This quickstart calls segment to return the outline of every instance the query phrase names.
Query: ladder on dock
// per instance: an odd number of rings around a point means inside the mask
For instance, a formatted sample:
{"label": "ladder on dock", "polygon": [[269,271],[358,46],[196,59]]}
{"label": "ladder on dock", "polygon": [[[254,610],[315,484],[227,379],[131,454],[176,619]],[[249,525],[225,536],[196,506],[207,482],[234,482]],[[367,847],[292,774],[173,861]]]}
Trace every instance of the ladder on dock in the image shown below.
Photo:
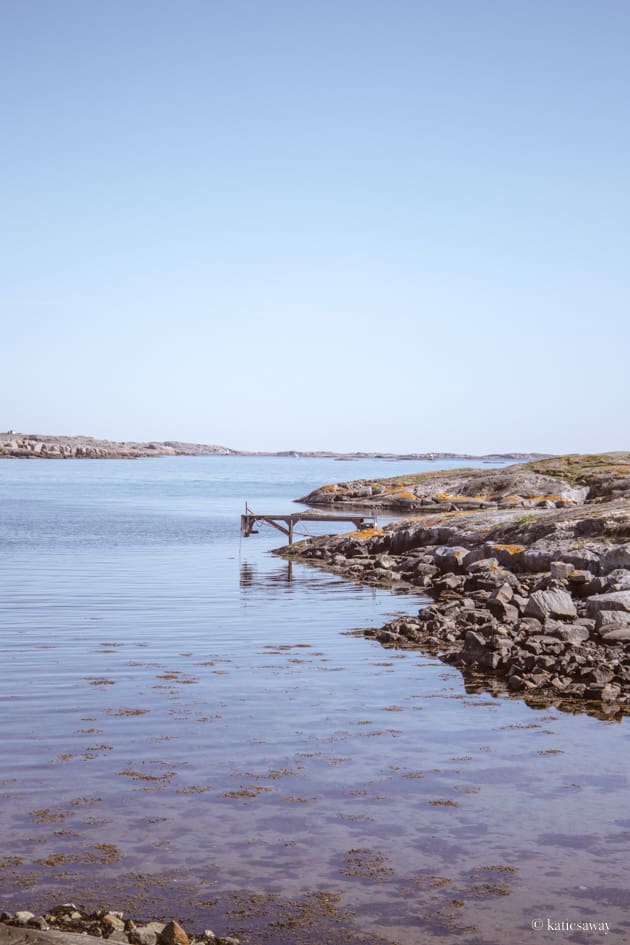
{"label": "ladder on dock", "polygon": [[349,514],[343,515],[306,511],[281,515],[254,513],[246,504],[245,513],[241,515],[241,537],[247,537],[257,533],[256,525],[260,523],[270,525],[283,533],[288,539],[289,544],[293,543],[294,526],[300,522],[319,522],[352,523],[357,530],[363,531],[375,526],[375,518],[366,516]]}

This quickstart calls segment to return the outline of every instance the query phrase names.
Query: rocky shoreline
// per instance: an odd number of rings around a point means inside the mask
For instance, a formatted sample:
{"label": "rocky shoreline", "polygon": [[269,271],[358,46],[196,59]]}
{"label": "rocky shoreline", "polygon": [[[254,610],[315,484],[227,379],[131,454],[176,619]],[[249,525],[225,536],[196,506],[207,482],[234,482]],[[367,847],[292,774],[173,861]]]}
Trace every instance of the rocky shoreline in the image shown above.
{"label": "rocky shoreline", "polygon": [[[59,945],[73,945],[86,935],[126,945],[239,945],[239,939],[228,935],[218,937],[212,930],[206,930],[200,935],[188,935],[184,928],[177,922],[142,921],[124,917],[124,913],[105,908],[92,912],[80,909],[73,903],[65,903],[53,907],[46,913],[37,915],[29,911],[5,912],[0,913],[0,945],[37,945],[37,941],[55,943]],[[42,936],[25,936],[19,932],[42,933]],[[66,933],[62,937],[57,933]]]}
{"label": "rocky shoreline", "polygon": [[[493,691],[509,691],[532,703],[609,717],[630,713],[630,453],[562,458],[496,470],[430,473],[415,477],[413,503],[425,502],[423,515],[369,531],[311,539],[277,550],[280,554],[328,569],[350,579],[428,595],[435,600],[415,617],[399,617],[380,629],[363,631],[387,647],[424,650],[457,667],[473,685]],[[300,502],[334,494],[336,508],[354,507],[365,500],[366,483],[325,486]],[[397,503],[398,479],[370,483],[375,502]],[[444,495],[450,495],[449,510],[443,511]],[[474,493],[476,505],[466,507],[466,500]],[[455,486],[464,499],[456,499]]]}

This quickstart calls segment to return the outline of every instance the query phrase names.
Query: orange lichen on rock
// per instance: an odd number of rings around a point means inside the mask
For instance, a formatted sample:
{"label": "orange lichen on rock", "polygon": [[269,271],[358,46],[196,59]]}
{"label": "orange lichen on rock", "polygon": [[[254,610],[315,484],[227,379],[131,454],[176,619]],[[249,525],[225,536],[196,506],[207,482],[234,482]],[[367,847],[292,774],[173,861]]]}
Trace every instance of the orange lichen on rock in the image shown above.
{"label": "orange lichen on rock", "polygon": [[563,497],[555,495],[540,495],[533,497],[528,497],[525,501],[533,503],[545,502],[546,501],[559,502],[564,504],[568,504],[570,500],[566,499]]}
{"label": "orange lichen on rock", "polygon": [[515,555],[525,551],[525,546],[520,545],[516,544],[494,544],[493,547],[495,550],[499,550],[506,551],[511,555]]}
{"label": "orange lichen on rock", "polygon": [[358,530],[348,533],[347,537],[364,539],[382,535],[383,531],[378,527],[373,527],[362,530]]}

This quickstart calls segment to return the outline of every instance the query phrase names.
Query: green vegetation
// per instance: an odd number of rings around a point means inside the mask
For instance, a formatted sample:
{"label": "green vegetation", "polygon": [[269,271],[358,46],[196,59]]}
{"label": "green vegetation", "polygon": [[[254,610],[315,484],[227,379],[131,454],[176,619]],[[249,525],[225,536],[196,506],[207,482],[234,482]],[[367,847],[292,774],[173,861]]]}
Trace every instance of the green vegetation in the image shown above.
{"label": "green vegetation", "polygon": [[515,519],[515,525],[524,525],[537,520],[540,516],[533,514],[525,514],[520,516]]}
{"label": "green vegetation", "polygon": [[512,469],[519,468],[565,480],[572,485],[585,485],[592,477],[609,476],[616,478],[624,478],[630,475],[630,452],[614,452],[597,454],[570,454],[526,463]]}

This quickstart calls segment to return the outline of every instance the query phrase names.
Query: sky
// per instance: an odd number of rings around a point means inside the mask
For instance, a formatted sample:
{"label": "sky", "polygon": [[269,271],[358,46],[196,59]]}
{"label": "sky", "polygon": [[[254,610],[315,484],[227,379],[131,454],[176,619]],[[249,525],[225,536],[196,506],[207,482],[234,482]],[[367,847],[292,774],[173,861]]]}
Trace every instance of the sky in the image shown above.
{"label": "sky", "polygon": [[622,0],[369,0],[0,0],[0,310],[1,316],[0,429],[121,439],[180,439],[254,450],[306,449],[474,452],[538,451],[555,453],[628,448],[630,141],[630,4]]}

